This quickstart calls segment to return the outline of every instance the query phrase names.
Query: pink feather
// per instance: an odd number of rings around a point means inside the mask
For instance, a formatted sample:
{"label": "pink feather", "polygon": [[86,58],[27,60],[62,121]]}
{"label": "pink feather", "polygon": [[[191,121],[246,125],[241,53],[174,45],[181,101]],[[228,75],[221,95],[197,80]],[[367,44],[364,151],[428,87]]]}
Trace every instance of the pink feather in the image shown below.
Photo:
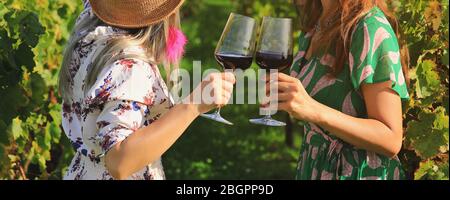
{"label": "pink feather", "polygon": [[179,61],[184,54],[185,50],[185,46],[187,43],[187,38],[181,30],[175,27],[170,27],[169,29],[169,33],[167,42],[166,47],[166,55],[167,61],[171,63],[175,63]]}

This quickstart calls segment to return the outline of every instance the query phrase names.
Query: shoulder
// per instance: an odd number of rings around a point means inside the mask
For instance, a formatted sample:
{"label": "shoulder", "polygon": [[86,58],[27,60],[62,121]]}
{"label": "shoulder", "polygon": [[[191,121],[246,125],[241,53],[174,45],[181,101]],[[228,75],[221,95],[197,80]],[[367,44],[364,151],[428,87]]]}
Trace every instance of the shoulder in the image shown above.
{"label": "shoulder", "polygon": [[117,84],[128,81],[147,80],[145,81],[156,79],[156,66],[144,61],[139,59],[129,58],[123,58],[114,62],[103,69],[99,76],[100,77],[105,78],[112,81]]}
{"label": "shoulder", "polygon": [[378,34],[382,34],[386,36],[384,37],[396,38],[394,29],[393,29],[391,24],[384,13],[378,7],[374,7],[363,17],[358,21],[353,31],[352,36],[357,35],[363,35],[365,34],[372,37],[376,36]]}
{"label": "shoulder", "polygon": [[103,69],[97,77],[97,79],[90,89],[87,95],[88,100],[91,99],[96,99],[97,102],[113,101],[121,99],[124,100],[131,100],[146,103],[145,99],[149,94],[153,92],[153,88],[160,80],[160,76],[156,66],[139,59],[125,58],[116,61]]}
{"label": "shoulder", "polygon": [[379,52],[395,51],[399,51],[398,41],[397,36],[390,23],[387,19],[384,13],[377,7],[375,7],[364,17],[359,21],[352,32],[351,36],[350,45],[350,51],[357,55],[357,52],[361,52],[363,56],[370,52],[372,56],[373,55],[378,55],[383,56]]}

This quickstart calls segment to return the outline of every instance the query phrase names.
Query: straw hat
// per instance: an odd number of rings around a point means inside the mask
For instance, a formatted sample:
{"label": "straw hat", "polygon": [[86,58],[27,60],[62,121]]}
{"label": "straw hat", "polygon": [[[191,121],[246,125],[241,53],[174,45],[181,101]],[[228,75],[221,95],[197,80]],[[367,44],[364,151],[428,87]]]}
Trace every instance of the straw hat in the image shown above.
{"label": "straw hat", "polygon": [[93,11],[101,20],[110,25],[125,28],[139,28],[151,25],[159,22],[165,19],[171,15],[180,7],[184,0],[89,0]]}

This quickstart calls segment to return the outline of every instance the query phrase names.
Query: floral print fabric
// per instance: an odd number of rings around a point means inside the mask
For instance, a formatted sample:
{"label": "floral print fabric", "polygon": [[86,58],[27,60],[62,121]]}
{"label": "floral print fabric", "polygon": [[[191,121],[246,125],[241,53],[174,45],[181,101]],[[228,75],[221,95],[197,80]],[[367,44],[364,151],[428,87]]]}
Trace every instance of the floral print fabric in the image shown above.
{"label": "floral print fabric", "polygon": [[[64,179],[114,179],[105,167],[104,156],[107,151],[116,144],[124,140],[135,131],[142,127],[149,125],[170,109],[172,102],[167,88],[161,76],[157,66],[137,59],[121,59],[102,69],[92,87],[86,89],[87,73],[96,49],[105,44],[108,39],[116,35],[126,33],[126,31],[107,26],[99,26],[78,43],[74,51],[70,66],[71,78],[70,82],[73,94],[72,102],[63,102],[63,126],[65,133],[70,140],[76,152]],[[159,159],[127,178],[130,179],[165,179],[163,168]],[[88,4],[80,17],[92,15]],[[129,47],[123,51],[142,51],[142,49]]]}

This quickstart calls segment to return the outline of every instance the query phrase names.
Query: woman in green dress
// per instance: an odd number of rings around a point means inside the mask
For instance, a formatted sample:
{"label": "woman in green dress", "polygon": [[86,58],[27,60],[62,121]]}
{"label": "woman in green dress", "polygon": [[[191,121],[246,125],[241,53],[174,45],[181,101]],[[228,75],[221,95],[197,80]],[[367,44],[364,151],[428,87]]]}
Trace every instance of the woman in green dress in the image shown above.
{"label": "woman in green dress", "polygon": [[407,50],[399,44],[397,23],[395,17],[389,12],[384,0],[297,0],[302,22],[299,50],[291,70],[290,76],[278,73],[278,106],[280,110],[287,111],[292,117],[305,122],[304,131],[305,135],[301,149],[297,171],[297,179],[345,180],[352,179],[362,180],[373,179],[389,180],[405,178],[397,155],[401,148],[403,135],[402,118],[402,101],[409,98],[407,88]]}

